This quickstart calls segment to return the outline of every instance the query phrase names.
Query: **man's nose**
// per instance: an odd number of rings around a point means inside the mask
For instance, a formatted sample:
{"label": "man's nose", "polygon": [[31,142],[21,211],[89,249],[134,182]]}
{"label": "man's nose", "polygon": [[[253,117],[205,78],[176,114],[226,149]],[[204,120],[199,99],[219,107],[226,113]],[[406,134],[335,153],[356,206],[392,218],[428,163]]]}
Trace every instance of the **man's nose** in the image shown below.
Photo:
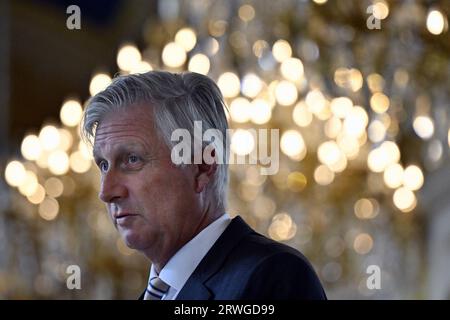
{"label": "man's nose", "polygon": [[124,198],[128,195],[126,186],[123,184],[123,180],[117,172],[111,170],[103,175],[100,188],[99,197],[103,202],[107,203],[111,203],[119,200]]}

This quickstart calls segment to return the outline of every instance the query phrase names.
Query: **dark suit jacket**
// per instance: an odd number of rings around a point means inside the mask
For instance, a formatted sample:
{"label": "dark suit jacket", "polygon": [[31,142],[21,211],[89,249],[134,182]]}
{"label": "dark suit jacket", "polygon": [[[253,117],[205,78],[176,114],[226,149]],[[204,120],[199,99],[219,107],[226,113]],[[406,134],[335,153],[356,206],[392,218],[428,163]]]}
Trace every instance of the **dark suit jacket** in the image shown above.
{"label": "dark suit jacket", "polygon": [[[316,274],[307,259],[298,251],[286,245],[274,241],[257,233],[246,224],[241,217],[237,216],[231,222],[207,254],[202,260],[177,296],[176,300],[216,300],[255,299],[326,299],[326,295]],[[139,298],[143,299],[144,294]]]}

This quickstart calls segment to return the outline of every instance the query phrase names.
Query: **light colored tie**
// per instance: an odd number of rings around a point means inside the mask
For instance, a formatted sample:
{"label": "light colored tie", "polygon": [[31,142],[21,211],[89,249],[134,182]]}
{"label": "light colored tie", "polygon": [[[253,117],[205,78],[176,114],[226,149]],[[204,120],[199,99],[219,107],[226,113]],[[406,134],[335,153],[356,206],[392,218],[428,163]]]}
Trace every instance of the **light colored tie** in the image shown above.
{"label": "light colored tie", "polygon": [[156,276],[152,278],[151,278],[149,282],[144,296],[144,300],[162,300],[163,296],[168,292],[170,286],[164,282],[157,276]]}

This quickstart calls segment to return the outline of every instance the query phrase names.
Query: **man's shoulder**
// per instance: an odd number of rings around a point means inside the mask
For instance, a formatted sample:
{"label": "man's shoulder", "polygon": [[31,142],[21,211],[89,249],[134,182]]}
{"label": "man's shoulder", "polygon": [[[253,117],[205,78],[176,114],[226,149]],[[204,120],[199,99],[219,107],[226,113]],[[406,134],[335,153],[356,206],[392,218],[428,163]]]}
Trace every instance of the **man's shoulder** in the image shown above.
{"label": "man's shoulder", "polygon": [[305,263],[309,265],[309,262],[303,254],[294,248],[271,239],[259,233],[252,228],[239,216],[235,217],[214,246],[212,252],[215,259],[211,259],[216,262],[219,257],[227,265],[233,265],[235,266],[242,265],[247,268],[252,266],[253,267],[263,262],[268,263],[275,259],[288,260],[293,263]]}
{"label": "man's shoulder", "polygon": [[255,231],[244,236],[241,240],[234,248],[234,249],[230,254],[230,256],[235,256],[237,260],[250,260],[254,267],[262,263],[270,263],[274,262],[278,263],[283,261],[295,264],[302,264],[306,263],[309,267],[309,263],[307,259],[300,251],[285,244],[271,239]]}
{"label": "man's shoulder", "polygon": [[[219,297],[227,299],[231,297],[242,298],[282,298],[319,299],[325,297],[322,287],[312,266],[304,255],[299,251],[285,244],[273,240],[252,230],[244,234],[228,254],[219,272],[209,281]],[[276,292],[284,292],[283,295],[277,295]],[[233,290],[229,292],[231,286]]]}

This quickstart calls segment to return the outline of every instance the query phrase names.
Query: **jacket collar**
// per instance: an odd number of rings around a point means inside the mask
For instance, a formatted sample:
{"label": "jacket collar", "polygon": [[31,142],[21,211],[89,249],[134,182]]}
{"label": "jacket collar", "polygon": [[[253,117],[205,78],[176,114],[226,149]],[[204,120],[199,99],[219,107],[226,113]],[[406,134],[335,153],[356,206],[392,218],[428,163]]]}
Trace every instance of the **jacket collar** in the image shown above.
{"label": "jacket collar", "polygon": [[236,216],[215,243],[207,254],[202,260],[177,296],[175,300],[185,300],[189,299],[208,300],[213,294],[206,284],[207,280],[209,279],[219,271],[224,261],[232,250],[240,241],[243,237],[250,233],[254,232],[244,221],[240,216]]}

